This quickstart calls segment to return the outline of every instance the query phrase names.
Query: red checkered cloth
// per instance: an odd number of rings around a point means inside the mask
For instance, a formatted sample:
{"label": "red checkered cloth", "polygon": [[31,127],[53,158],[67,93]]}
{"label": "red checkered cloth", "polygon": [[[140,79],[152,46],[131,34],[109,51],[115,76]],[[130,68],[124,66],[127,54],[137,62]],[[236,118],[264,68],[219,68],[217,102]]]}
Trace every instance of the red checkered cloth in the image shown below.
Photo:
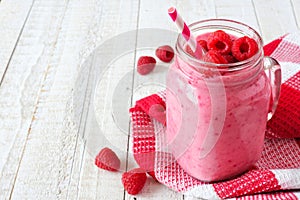
{"label": "red checkered cloth", "polygon": [[176,191],[188,195],[199,198],[210,199],[222,199],[226,198],[251,200],[262,199],[300,199],[300,32],[288,34],[270,43],[264,47],[265,55],[269,55],[277,60],[281,64],[283,76],[282,75],[283,82],[278,106],[274,116],[267,124],[266,136],[264,148],[261,159],[256,164],[254,168],[240,176],[230,180],[214,183],[207,183],[197,180],[186,173],[177,163],[174,158],[170,153],[164,152],[161,148],[164,137],[165,128],[161,121],[149,116],[149,110],[152,105],[159,104],[165,108],[165,94],[163,92],[146,97],[136,102],[136,106],[130,109],[132,122],[133,138],[133,150],[136,161],[141,167],[151,171],[159,182]]}

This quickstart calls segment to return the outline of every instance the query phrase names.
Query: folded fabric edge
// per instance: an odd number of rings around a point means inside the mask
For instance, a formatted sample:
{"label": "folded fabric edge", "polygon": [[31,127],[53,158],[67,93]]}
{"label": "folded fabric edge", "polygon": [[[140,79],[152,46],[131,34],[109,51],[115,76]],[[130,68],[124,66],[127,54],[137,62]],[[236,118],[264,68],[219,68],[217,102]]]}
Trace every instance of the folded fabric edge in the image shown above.
{"label": "folded fabric edge", "polygon": [[[256,182],[252,185],[255,187],[249,186],[248,190],[246,184],[238,180],[239,186],[235,187],[234,188],[232,184],[228,187],[224,186],[220,187],[216,187],[216,184],[222,184],[227,182],[222,182],[214,184],[210,184],[198,185],[194,187],[183,193],[185,195],[192,196],[197,198],[214,199],[233,199],[239,200],[270,199],[290,199],[295,200],[300,199],[300,190],[297,189],[300,188],[300,177],[298,176],[300,173],[300,169],[293,169],[289,170],[258,170],[263,173],[267,173],[274,176],[273,178],[268,177],[269,182],[272,182],[273,188],[269,184],[263,180],[258,183]],[[269,188],[259,192],[255,190],[259,190],[260,187]],[[250,191],[249,188],[254,188],[254,191]],[[247,190],[243,190],[243,185]],[[229,182],[235,181],[233,180],[227,181]]]}
{"label": "folded fabric edge", "polygon": [[182,194],[185,194],[183,195],[192,196],[198,198],[212,199],[217,200],[222,198],[216,193],[216,192],[213,186],[208,184],[203,184],[205,185],[199,185],[190,189]]}
{"label": "folded fabric edge", "polygon": [[299,200],[300,198],[300,192],[290,191],[278,191],[280,192],[267,193],[257,194],[244,196],[240,197],[230,198],[227,200],[261,200],[265,199],[278,200]]}
{"label": "folded fabric edge", "polygon": [[281,187],[281,189],[299,189],[300,187],[300,169],[271,169],[272,172],[275,176],[278,183]]}

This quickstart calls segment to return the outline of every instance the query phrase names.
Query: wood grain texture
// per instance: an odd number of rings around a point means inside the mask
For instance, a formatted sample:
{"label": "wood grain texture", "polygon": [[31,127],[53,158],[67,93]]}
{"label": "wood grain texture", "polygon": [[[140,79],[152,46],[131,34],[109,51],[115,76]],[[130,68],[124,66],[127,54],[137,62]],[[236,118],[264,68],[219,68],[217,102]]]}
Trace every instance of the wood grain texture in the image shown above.
{"label": "wood grain texture", "polygon": [[291,0],[291,4],[294,12],[292,13],[294,14],[296,18],[296,23],[299,30],[300,28],[300,0]]}
{"label": "wood grain texture", "polygon": [[[93,163],[95,154],[88,153],[89,145],[83,150],[84,154],[80,153],[80,143],[78,143],[72,175],[72,179],[70,183],[70,188],[68,198],[71,199],[123,199],[124,191],[121,181],[121,172],[126,169],[127,144],[128,142],[127,138],[129,121],[124,128],[126,132],[121,131],[111,119],[112,108],[110,104],[114,89],[122,77],[127,73],[132,73],[134,59],[133,54],[128,54],[120,62],[116,62],[103,74],[103,78],[99,84],[96,98],[100,98],[98,102],[95,106],[99,113],[97,117],[99,123],[102,129],[104,134],[111,134],[106,137],[109,138],[115,138],[109,146],[109,147],[117,151],[122,163],[122,170],[118,173],[110,173],[103,170],[99,170]],[[102,12],[100,16],[96,16],[100,19],[94,25],[95,28],[93,32],[97,38],[100,38],[97,43],[98,44],[105,41],[109,38],[114,36],[118,38],[118,34],[124,32],[136,29],[138,16],[139,1],[131,1],[129,4],[128,1],[121,0],[119,1],[104,1],[96,5]],[[105,144],[100,142],[98,145],[96,151],[100,150]],[[112,47],[106,47],[108,51],[113,51],[118,46]],[[133,51],[135,47],[135,39],[132,44],[128,44],[132,47]],[[131,78],[128,83],[131,89]],[[88,126],[86,132],[89,132]],[[135,30],[132,34],[136,34]],[[73,188],[78,190],[73,190]]]}
{"label": "wood grain texture", "polygon": [[253,0],[254,5],[257,16],[258,17],[259,25],[261,29],[261,33],[265,43],[267,43],[289,32],[293,32],[297,30],[297,26],[292,6],[290,1],[272,0],[268,1],[260,0]]}
{"label": "wood grain texture", "polygon": [[[48,75],[53,78],[55,76],[52,69],[51,56],[54,50],[64,11],[65,5],[65,1],[59,4],[54,1],[50,1],[44,2],[36,1],[25,26],[17,47],[6,74],[0,91],[2,99],[1,105],[1,118],[6,120],[1,120],[2,132],[3,137],[7,139],[8,143],[2,144],[1,149],[8,149],[8,158],[4,164],[0,180],[1,198],[7,199],[11,197],[13,189],[17,188],[18,184],[14,185],[19,174],[19,167],[24,154],[25,147],[32,129],[34,127],[32,123],[37,119],[36,113],[37,109],[36,105],[43,102],[43,92],[45,88],[51,88],[51,81],[46,82]],[[43,170],[43,168],[35,168],[35,159],[39,159],[38,155],[32,160],[25,162],[30,170]],[[28,190],[23,190],[26,194],[35,195],[30,191],[37,185],[31,184],[25,181],[20,185],[31,188]],[[28,177],[28,170],[23,175]],[[47,141],[47,138],[40,137],[45,141]],[[38,145],[35,147],[40,150]],[[56,125],[53,125],[54,130]]]}
{"label": "wood grain texture", "polygon": [[[1,2],[0,11],[0,34],[1,38],[0,43],[0,80],[2,79],[8,65],[10,61],[21,34],[23,30],[24,25],[26,22],[29,13],[33,3],[33,0],[26,0],[22,1],[5,1]],[[1,163],[0,165],[0,172],[1,170]]]}
{"label": "wood grain texture", "polygon": [[197,21],[216,17],[216,7],[214,1],[207,0],[199,1],[192,0],[188,0],[186,1],[177,1],[177,5],[176,5],[181,14],[184,18],[187,23],[190,24]]}
{"label": "wood grain texture", "polygon": [[[39,199],[43,197],[65,199],[65,198],[76,199],[79,192],[79,198],[86,199],[90,199],[91,195],[95,195],[97,199],[113,195],[102,186],[111,185],[116,199],[123,196],[123,189],[113,177],[108,172],[107,176],[99,176],[99,184],[97,181],[97,169],[92,162],[89,161],[87,152],[83,155],[87,158],[82,165],[82,144],[78,141],[79,156],[74,158],[79,158],[79,165],[73,164],[74,154],[74,149],[77,141],[76,132],[69,131],[63,129],[62,123],[64,119],[66,102],[69,98],[70,92],[77,75],[78,63],[93,50],[101,39],[109,37],[115,33],[113,28],[116,24],[106,24],[111,22],[104,19],[111,19],[111,10],[107,9],[108,12],[103,17],[102,6],[102,2],[90,1],[71,1],[64,10],[64,16],[60,24],[62,28],[60,33],[56,41],[56,49],[51,55],[55,76],[47,76],[45,82],[51,89],[45,92],[46,99],[44,104],[37,104],[37,109],[36,114],[40,120],[32,124],[30,137],[26,146],[27,151],[24,154],[14,189],[13,198],[28,197],[33,196]],[[70,176],[74,181],[81,171],[74,168],[78,166],[87,166],[87,172],[83,174],[88,176],[83,177],[84,187],[76,188],[82,185],[77,182],[73,188]],[[43,167],[32,168],[30,157],[34,157],[34,163]],[[98,184],[100,189],[104,189],[105,194],[95,187],[90,187],[90,184]],[[119,2],[113,2],[113,6],[118,7],[120,6]],[[120,196],[116,191],[120,188]],[[90,174],[94,179],[88,179]],[[68,191],[69,186],[74,190]],[[114,9],[112,13],[118,13]],[[62,102],[58,106],[56,102]],[[25,182],[26,188],[24,188],[23,182]],[[112,29],[107,28],[110,25]],[[43,152],[47,152],[46,156]]]}
{"label": "wood grain texture", "polygon": [[233,20],[239,21],[248,25],[260,32],[256,14],[255,9],[253,5],[252,0],[243,0],[245,1],[235,0],[226,2],[226,4],[221,0],[216,0],[215,2],[216,10],[216,14],[218,18],[232,19]]}

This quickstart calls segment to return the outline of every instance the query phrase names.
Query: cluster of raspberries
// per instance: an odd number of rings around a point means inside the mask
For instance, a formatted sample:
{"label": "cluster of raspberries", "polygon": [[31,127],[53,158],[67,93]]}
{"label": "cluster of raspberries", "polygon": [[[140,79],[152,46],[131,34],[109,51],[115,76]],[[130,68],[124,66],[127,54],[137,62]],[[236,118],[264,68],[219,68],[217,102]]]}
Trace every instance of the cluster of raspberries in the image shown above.
{"label": "cluster of raspberries", "polygon": [[[239,37],[241,38],[234,39],[227,33],[221,30],[217,30],[217,31],[210,33],[207,40],[197,39],[198,45],[202,47],[206,52],[203,57],[203,61],[219,64],[224,64],[233,63],[245,60],[251,57],[256,54],[258,50],[258,46],[255,40],[247,36]],[[186,51],[192,56],[197,57],[188,45]]]}
{"label": "cluster of raspberries", "polygon": [[[122,174],[122,178],[121,180],[125,190],[129,193],[127,194],[135,195],[139,193],[141,191],[145,184],[147,179],[146,171],[144,169],[140,168],[134,168]],[[121,162],[119,158],[115,152],[106,146],[105,148],[101,149],[95,159],[95,165],[100,168],[108,171],[115,172],[119,171],[120,169]],[[155,176],[153,171],[151,172],[147,172],[152,178],[156,180]]]}

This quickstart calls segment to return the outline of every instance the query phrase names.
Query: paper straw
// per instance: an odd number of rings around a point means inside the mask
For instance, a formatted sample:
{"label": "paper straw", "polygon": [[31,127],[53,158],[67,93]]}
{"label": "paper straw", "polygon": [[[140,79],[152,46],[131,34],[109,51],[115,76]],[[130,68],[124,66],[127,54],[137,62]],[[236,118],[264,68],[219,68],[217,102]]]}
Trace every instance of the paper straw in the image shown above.
{"label": "paper straw", "polygon": [[197,53],[200,49],[200,54],[201,55],[197,54],[202,57],[202,56],[205,52],[203,48],[197,43],[195,37],[192,35],[190,30],[187,25],[184,21],[183,19],[178,13],[176,9],[177,8],[171,7],[168,10],[168,12],[170,16],[175,23],[177,27],[189,45],[192,50],[192,51],[196,53],[197,50]]}

